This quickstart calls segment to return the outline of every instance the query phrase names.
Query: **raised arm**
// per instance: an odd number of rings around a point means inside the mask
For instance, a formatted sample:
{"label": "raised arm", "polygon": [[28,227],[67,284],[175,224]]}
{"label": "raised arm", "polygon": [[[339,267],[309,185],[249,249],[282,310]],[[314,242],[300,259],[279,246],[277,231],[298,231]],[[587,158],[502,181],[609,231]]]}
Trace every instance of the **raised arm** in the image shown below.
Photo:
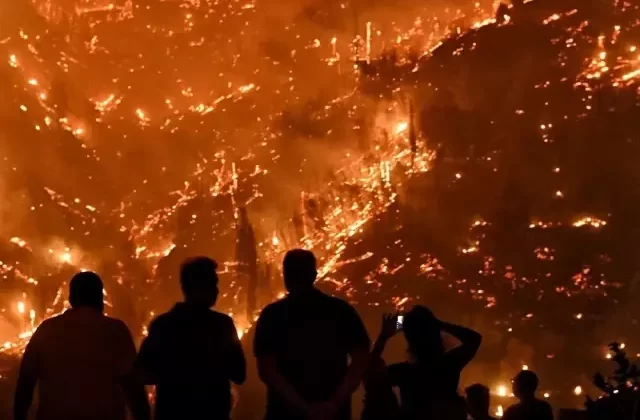
{"label": "raised arm", "polygon": [[33,395],[38,378],[38,366],[39,338],[40,334],[36,331],[27,346],[21,362],[14,399],[14,420],[27,420],[30,407],[32,403]]}
{"label": "raised arm", "polygon": [[382,320],[381,328],[378,336],[373,346],[371,353],[372,358],[377,358],[381,357],[384,350],[388,341],[397,333],[397,322],[398,318],[397,315],[389,314],[384,314]]}
{"label": "raised arm", "polygon": [[452,355],[455,355],[462,367],[469,363],[477,353],[482,341],[482,336],[477,332],[468,328],[453,324],[444,322],[441,322],[440,326],[441,330],[453,336],[461,342],[461,345],[451,351]]}

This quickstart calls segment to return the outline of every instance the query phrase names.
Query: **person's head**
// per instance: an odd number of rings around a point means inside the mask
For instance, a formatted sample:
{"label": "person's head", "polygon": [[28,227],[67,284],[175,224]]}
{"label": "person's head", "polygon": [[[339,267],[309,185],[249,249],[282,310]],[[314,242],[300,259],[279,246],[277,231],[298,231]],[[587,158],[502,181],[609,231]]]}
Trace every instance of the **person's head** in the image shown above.
{"label": "person's head", "polygon": [[210,307],[214,305],[218,296],[218,288],[217,263],[210,258],[202,256],[188,259],[181,265],[180,274],[180,281],[182,289],[186,302]]}
{"label": "person's head", "polygon": [[490,404],[490,393],[488,388],[481,384],[475,384],[466,388],[466,397],[469,413],[475,418],[480,418],[485,417],[489,414]]}
{"label": "person's head", "polygon": [[539,381],[537,376],[534,372],[527,370],[523,370],[519,372],[513,380],[513,384],[512,385],[514,394],[517,398],[522,399],[533,398],[537,389]]}
{"label": "person's head", "polygon": [[75,274],[71,280],[69,288],[69,301],[72,308],[88,307],[96,309],[102,312],[104,310],[103,293],[103,283],[101,279],[96,273],[87,271]]}
{"label": "person's head", "polygon": [[442,340],[441,331],[436,319],[431,311],[425,307],[418,305],[405,314],[403,325],[403,333],[408,344],[408,350],[411,356],[418,361],[427,362],[441,357],[444,352],[444,346]]}
{"label": "person's head", "polygon": [[287,252],[283,261],[283,273],[285,285],[288,292],[293,294],[307,291],[312,289],[317,276],[316,258],[311,251],[300,249],[295,249]]}

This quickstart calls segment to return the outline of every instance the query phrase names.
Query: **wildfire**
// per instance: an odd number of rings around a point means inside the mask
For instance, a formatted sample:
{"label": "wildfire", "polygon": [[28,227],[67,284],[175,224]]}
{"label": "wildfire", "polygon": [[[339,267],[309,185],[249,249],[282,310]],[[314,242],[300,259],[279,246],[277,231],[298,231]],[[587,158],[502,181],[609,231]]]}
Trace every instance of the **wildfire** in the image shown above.
{"label": "wildfire", "polygon": [[593,217],[584,217],[584,218],[577,220],[573,223],[573,226],[576,227],[590,226],[594,228],[599,228],[607,225],[607,222],[603,220]]}
{"label": "wildfire", "polygon": [[507,386],[503,385],[499,385],[496,389],[495,394],[500,397],[507,397],[508,395],[508,390]]}

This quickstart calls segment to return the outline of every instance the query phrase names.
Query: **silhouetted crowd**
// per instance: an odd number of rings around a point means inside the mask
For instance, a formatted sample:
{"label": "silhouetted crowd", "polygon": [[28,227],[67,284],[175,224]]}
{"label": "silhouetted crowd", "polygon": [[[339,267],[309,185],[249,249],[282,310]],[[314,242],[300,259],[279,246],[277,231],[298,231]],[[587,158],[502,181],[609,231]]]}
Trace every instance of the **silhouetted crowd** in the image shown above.
{"label": "silhouetted crowd", "polygon": [[[102,281],[96,273],[80,272],[70,281],[69,300],[71,309],[42,323],[29,342],[23,357],[15,395],[14,420],[27,420],[36,385],[38,389],[37,420],[125,420],[128,411],[135,420],[150,420],[153,411],[144,385],[155,386],[154,418],[158,420],[177,419],[230,419],[232,408],[232,383],[240,385],[246,380],[246,359],[233,321],[229,316],[212,310],[218,296],[217,264],[207,256],[186,260],[181,267],[180,281],[185,300],[153,320],[138,353],[131,334],[123,322],[104,315]],[[418,305],[405,314],[384,315],[379,335],[371,350],[369,337],[356,310],[346,302],[326,294],[314,287],[317,274],[315,257],[309,250],[291,250],[284,257],[283,270],[287,296],[265,307],[257,322],[253,346],[260,378],[267,388],[266,420],[351,419],[351,397],[363,381],[366,396],[361,419],[489,420],[490,394],[488,388],[478,383],[466,388],[466,399],[458,393],[460,373],[474,357],[481,343],[481,336],[475,331],[437,319],[429,309]],[[548,420],[554,418],[549,404],[536,398],[537,376],[532,371],[522,371],[513,379],[513,391],[519,402],[506,410],[503,418],[509,420]],[[407,342],[407,361],[389,365],[381,357],[387,341],[400,332]],[[456,348],[446,351],[441,336],[444,331],[461,342]]]}

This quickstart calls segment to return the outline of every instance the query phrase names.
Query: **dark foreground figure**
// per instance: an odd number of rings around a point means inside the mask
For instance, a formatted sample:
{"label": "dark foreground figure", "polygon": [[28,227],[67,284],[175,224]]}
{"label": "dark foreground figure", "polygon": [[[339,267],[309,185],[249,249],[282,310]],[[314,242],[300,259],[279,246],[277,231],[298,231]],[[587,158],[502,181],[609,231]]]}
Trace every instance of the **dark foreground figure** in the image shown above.
{"label": "dark foreground figure", "polygon": [[95,273],[84,272],[75,275],[71,281],[69,298],[72,308],[61,315],[43,322],[34,334],[26,348],[21,365],[14,402],[14,420],[27,420],[36,384],[39,390],[39,403],[36,418],[40,420],[126,420],[126,401],[135,419],[146,420],[150,418],[148,401],[143,387],[131,374],[136,352],[130,332],[122,321],[103,316],[103,283]]}
{"label": "dark foreground figure", "polygon": [[229,316],[210,310],[217,300],[218,290],[217,264],[207,257],[199,257],[185,262],[181,268],[180,279],[185,301],[177,304],[172,310],[160,316],[151,323],[148,336],[141,346],[137,366],[147,384],[156,385],[156,399],[155,419],[160,420],[190,419],[229,420],[232,406],[231,383],[242,384],[246,377],[246,360],[233,321]]}
{"label": "dark foreground figure", "polygon": [[538,377],[533,371],[523,370],[513,379],[513,393],[519,399],[519,403],[513,405],[506,410],[503,419],[506,420],[553,420],[553,412],[551,406],[545,401],[536,398],[535,394],[538,386]]}
{"label": "dark foreground figure", "polygon": [[472,420],[498,420],[490,415],[490,392],[488,388],[481,384],[475,384],[465,389],[469,415]]}
{"label": "dark foreground figure", "polygon": [[[427,307],[416,306],[404,316],[403,334],[407,343],[408,361],[391,365],[385,370],[376,369],[385,376],[387,386],[399,387],[401,403],[398,418],[405,420],[465,420],[467,416],[466,403],[458,393],[458,388],[461,372],[474,357],[481,343],[481,335],[470,329],[438,320]],[[381,356],[387,343],[399,330],[396,325],[397,317],[386,314],[383,318],[381,331],[372,351],[372,362],[374,366],[384,365]],[[379,412],[383,407],[379,406],[380,398],[365,397],[365,411],[368,418],[372,418],[371,413]],[[448,333],[460,341],[460,346],[446,352],[441,336],[442,332]],[[381,392],[378,386],[365,386],[369,389],[378,389],[377,393]]]}
{"label": "dark foreground figure", "polygon": [[[368,361],[369,341],[366,331],[356,311],[344,301],[328,296],[313,286],[317,276],[315,256],[310,252],[303,250],[292,250],[285,256],[283,264],[284,281],[289,296],[266,307],[263,311],[257,324],[254,348],[258,361],[259,375],[268,388],[266,420],[346,420],[351,418],[351,396],[358,386]],[[347,364],[350,356],[351,364]]]}

